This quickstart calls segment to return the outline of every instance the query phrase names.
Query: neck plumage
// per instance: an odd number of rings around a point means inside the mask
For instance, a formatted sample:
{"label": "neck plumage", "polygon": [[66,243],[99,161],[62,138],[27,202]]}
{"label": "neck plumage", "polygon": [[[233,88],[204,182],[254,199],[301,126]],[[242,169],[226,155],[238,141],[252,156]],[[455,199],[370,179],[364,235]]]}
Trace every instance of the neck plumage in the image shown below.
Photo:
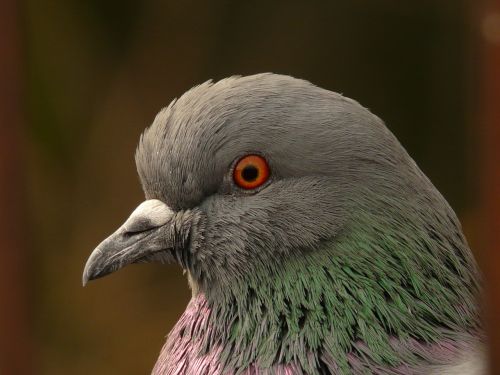
{"label": "neck plumage", "polygon": [[[231,373],[246,369],[252,373],[354,374],[369,370],[373,373],[415,373],[411,368],[445,365],[453,362],[456,356],[474,346],[480,329],[475,295],[478,290],[476,268],[454,215],[448,215],[431,224],[415,219],[412,229],[401,227],[400,217],[391,216],[386,220],[358,217],[351,230],[335,239],[319,244],[317,249],[291,254],[282,262],[252,271],[244,280],[195,295],[169,337],[155,369],[157,374],[184,373]],[[443,236],[440,225],[448,227],[449,236]]]}

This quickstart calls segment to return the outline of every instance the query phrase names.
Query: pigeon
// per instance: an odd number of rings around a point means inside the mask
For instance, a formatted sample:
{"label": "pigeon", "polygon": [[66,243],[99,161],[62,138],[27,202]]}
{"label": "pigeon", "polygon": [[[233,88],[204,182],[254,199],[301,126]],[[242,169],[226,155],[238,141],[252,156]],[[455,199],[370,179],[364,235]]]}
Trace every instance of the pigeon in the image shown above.
{"label": "pigeon", "polygon": [[167,338],[152,373],[157,375],[184,374],[270,375],[315,374],[355,375],[360,374],[437,374],[472,375],[485,374],[485,336],[480,316],[481,275],[454,211],[381,120],[356,101],[291,76],[267,73],[245,76],[234,76],[215,82],[209,81],[194,87],[160,111],[141,137],[134,157],[145,198],[122,226],[93,250],[84,268],[83,284],[134,263],[178,263],[186,274],[193,297]]}

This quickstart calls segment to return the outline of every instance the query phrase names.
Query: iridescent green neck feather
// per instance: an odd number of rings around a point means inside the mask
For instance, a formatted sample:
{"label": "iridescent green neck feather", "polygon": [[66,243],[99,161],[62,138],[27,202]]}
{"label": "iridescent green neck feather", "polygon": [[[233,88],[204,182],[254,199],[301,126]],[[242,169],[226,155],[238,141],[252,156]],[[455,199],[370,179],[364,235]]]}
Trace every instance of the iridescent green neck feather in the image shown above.
{"label": "iridescent green neck feather", "polygon": [[[476,267],[453,211],[445,204],[440,210],[430,213],[420,207],[416,198],[412,216],[389,197],[381,200],[378,196],[379,210],[361,210],[345,225],[346,229],[333,240],[324,240],[314,249],[299,251],[264,267],[253,270],[240,282],[216,286],[206,294],[211,313],[205,328],[199,327],[204,350],[209,351],[215,345],[222,348],[220,359],[227,369],[242,369],[256,362],[262,369],[277,363],[298,363],[306,373],[319,373],[321,368],[336,368],[339,374],[351,374],[353,361],[364,367],[376,366],[388,369],[426,362],[430,364],[446,363],[453,360],[453,352],[474,345],[473,337],[479,327],[475,295],[478,291]],[[444,353],[431,346],[446,343],[453,347]]]}

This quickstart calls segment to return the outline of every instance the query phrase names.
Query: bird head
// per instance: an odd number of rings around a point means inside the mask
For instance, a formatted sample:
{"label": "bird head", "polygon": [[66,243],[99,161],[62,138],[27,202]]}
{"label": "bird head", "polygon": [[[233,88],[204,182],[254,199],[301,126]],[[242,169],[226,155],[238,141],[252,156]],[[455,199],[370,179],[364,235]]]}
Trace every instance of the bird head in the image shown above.
{"label": "bird head", "polygon": [[[459,225],[451,209],[380,119],[355,101],[302,80],[276,74],[260,74],[246,77],[231,77],[215,83],[207,82],[193,88],[159,112],[153,123],[142,135],[136,153],[136,165],[146,198],[119,229],[97,247],[88,259],[83,276],[83,282],[103,276],[132,263],[177,261],[187,272],[193,289],[209,294],[246,282],[256,276],[278,278],[291,260],[304,258],[327,252],[328,256],[346,264],[357,258],[368,273],[382,274],[390,272],[392,258],[397,272],[404,272],[398,267],[447,268],[456,273],[456,268],[471,262],[459,228],[450,240],[443,233]],[[341,246],[349,241],[351,247]]]}

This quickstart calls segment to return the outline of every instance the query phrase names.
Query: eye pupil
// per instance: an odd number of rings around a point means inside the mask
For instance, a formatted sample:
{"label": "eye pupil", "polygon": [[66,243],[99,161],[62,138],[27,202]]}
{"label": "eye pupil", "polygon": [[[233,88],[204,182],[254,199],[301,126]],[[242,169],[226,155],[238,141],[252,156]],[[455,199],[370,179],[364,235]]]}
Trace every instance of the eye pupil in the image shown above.
{"label": "eye pupil", "polygon": [[250,182],[256,180],[259,174],[259,173],[258,169],[254,166],[253,165],[249,165],[244,168],[241,173],[242,173],[242,177],[245,181]]}

